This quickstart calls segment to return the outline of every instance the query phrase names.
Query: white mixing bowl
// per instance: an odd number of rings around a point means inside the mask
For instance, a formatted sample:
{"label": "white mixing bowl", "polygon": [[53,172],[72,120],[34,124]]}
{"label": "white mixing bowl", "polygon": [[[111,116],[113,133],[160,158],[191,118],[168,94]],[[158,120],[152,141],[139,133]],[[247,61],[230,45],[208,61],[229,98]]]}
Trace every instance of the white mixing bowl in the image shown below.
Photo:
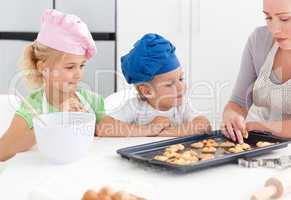
{"label": "white mixing bowl", "polygon": [[96,121],[94,114],[77,112],[55,112],[57,113],[42,114],[40,116],[47,125],[48,126],[44,126],[40,121],[35,118],[33,120],[34,130],[36,138],[37,146],[40,151],[49,161],[60,164],[63,164],[75,161],[85,156],[88,152],[91,145],[93,141],[95,129]]}

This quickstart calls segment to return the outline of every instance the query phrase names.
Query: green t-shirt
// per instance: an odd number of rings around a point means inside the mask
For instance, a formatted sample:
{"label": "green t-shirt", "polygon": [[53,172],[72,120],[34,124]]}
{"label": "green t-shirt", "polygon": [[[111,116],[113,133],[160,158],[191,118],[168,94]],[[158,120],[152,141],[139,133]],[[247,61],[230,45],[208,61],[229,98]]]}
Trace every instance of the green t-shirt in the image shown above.
{"label": "green t-shirt", "polygon": [[[92,110],[95,112],[96,116],[96,123],[98,123],[102,118],[105,112],[104,109],[104,101],[103,97],[96,94],[88,90],[83,89],[79,89],[78,91],[80,95],[84,98],[85,101],[87,101]],[[34,92],[28,97],[26,99],[33,107],[38,113],[42,113],[42,105],[44,89],[40,89]],[[29,128],[33,128],[33,121],[32,123],[33,116],[30,112],[26,105],[23,102],[20,107],[16,112],[16,114],[20,116],[26,121]],[[56,108],[49,104],[48,105],[48,112],[59,112]]]}

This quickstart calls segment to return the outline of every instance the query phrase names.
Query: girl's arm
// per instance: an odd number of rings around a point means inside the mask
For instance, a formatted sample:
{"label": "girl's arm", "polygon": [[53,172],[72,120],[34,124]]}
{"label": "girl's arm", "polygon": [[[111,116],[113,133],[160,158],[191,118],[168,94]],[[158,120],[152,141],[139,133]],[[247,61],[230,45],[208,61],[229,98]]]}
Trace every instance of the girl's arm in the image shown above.
{"label": "girl's arm", "polygon": [[96,134],[97,136],[106,137],[137,137],[154,136],[158,136],[161,131],[165,128],[170,126],[170,122],[167,118],[161,117],[157,117],[153,120],[149,124],[143,125],[130,124],[113,118],[109,116],[105,116],[96,126]]}
{"label": "girl's arm", "polygon": [[256,130],[257,131],[263,131],[270,132],[277,136],[287,138],[291,138],[291,120],[285,120],[283,121],[275,121],[267,122],[263,121],[259,122],[260,121],[248,122],[246,125],[248,131]]}
{"label": "girl's arm", "polygon": [[22,117],[15,115],[8,129],[0,139],[0,161],[4,161],[7,160],[12,157],[17,153],[29,150],[36,142],[35,143],[35,138],[33,130],[28,127],[26,122]]}

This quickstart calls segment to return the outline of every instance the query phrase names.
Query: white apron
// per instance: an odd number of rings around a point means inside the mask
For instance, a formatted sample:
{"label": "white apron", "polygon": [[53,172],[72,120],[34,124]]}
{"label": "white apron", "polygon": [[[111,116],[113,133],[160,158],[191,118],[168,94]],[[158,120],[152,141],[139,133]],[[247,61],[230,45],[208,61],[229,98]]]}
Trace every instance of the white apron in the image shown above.
{"label": "white apron", "polygon": [[276,84],[272,82],[270,78],[272,71],[275,56],[277,51],[279,47],[275,42],[272,48],[268,55],[264,64],[261,69],[253,88],[253,104],[250,109],[248,114],[247,121],[279,121],[291,118],[291,80],[289,80],[284,83],[280,84]]}

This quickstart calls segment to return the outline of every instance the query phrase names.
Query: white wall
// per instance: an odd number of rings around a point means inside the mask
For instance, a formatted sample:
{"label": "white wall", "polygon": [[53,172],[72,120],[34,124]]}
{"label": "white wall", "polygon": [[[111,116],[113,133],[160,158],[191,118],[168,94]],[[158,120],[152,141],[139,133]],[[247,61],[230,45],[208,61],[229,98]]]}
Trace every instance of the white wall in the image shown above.
{"label": "white wall", "polygon": [[[223,107],[229,99],[239,68],[243,48],[248,37],[255,27],[260,26],[265,24],[262,12],[262,1],[246,0],[242,1],[226,0],[213,1],[209,0],[120,0],[117,6],[117,52],[118,68],[120,71],[120,57],[130,50],[135,41],[145,33],[150,32],[160,33],[170,39],[177,46],[177,53],[181,60],[188,74],[188,87],[193,100],[193,109],[198,113],[208,116],[217,128],[220,120]],[[127,87],[121,74],[118,80],[118,90]]]}
{"label": "white wall", "polygon": [[[188,59],[190,54],[189,49],[190,48],[189,37],[190,4],[191,0],[126,0],[117,1],[117,66],[120,73],[120,57],[128,52],[132,48],[134,43],[146,33],[158,33],[169,39],[177,48],[177,53],[181,60],[183,66],[189,66]],[[126,84],[121,72],[118,77],[118,91],[128,86]]]}
{"label": "white wall", "polygon": [[243,49],[248,38],[252,31],[257,27],[265,24],[262,9],[262,1],[246,0],[242,1],[224,0],[215,1],[211,0],[200,0],[193,4],[193,10],[199,10],[198,14],[192,16],[192,23],[200,25],[193,25],[191,36],[191,56],[190,60],[191,66],[191,80],[192,92],[196,110],[208,116],[215,124],[219,124],[224,106],[228,101],[235,83],[238,72],[240,67],[240,63]]}

